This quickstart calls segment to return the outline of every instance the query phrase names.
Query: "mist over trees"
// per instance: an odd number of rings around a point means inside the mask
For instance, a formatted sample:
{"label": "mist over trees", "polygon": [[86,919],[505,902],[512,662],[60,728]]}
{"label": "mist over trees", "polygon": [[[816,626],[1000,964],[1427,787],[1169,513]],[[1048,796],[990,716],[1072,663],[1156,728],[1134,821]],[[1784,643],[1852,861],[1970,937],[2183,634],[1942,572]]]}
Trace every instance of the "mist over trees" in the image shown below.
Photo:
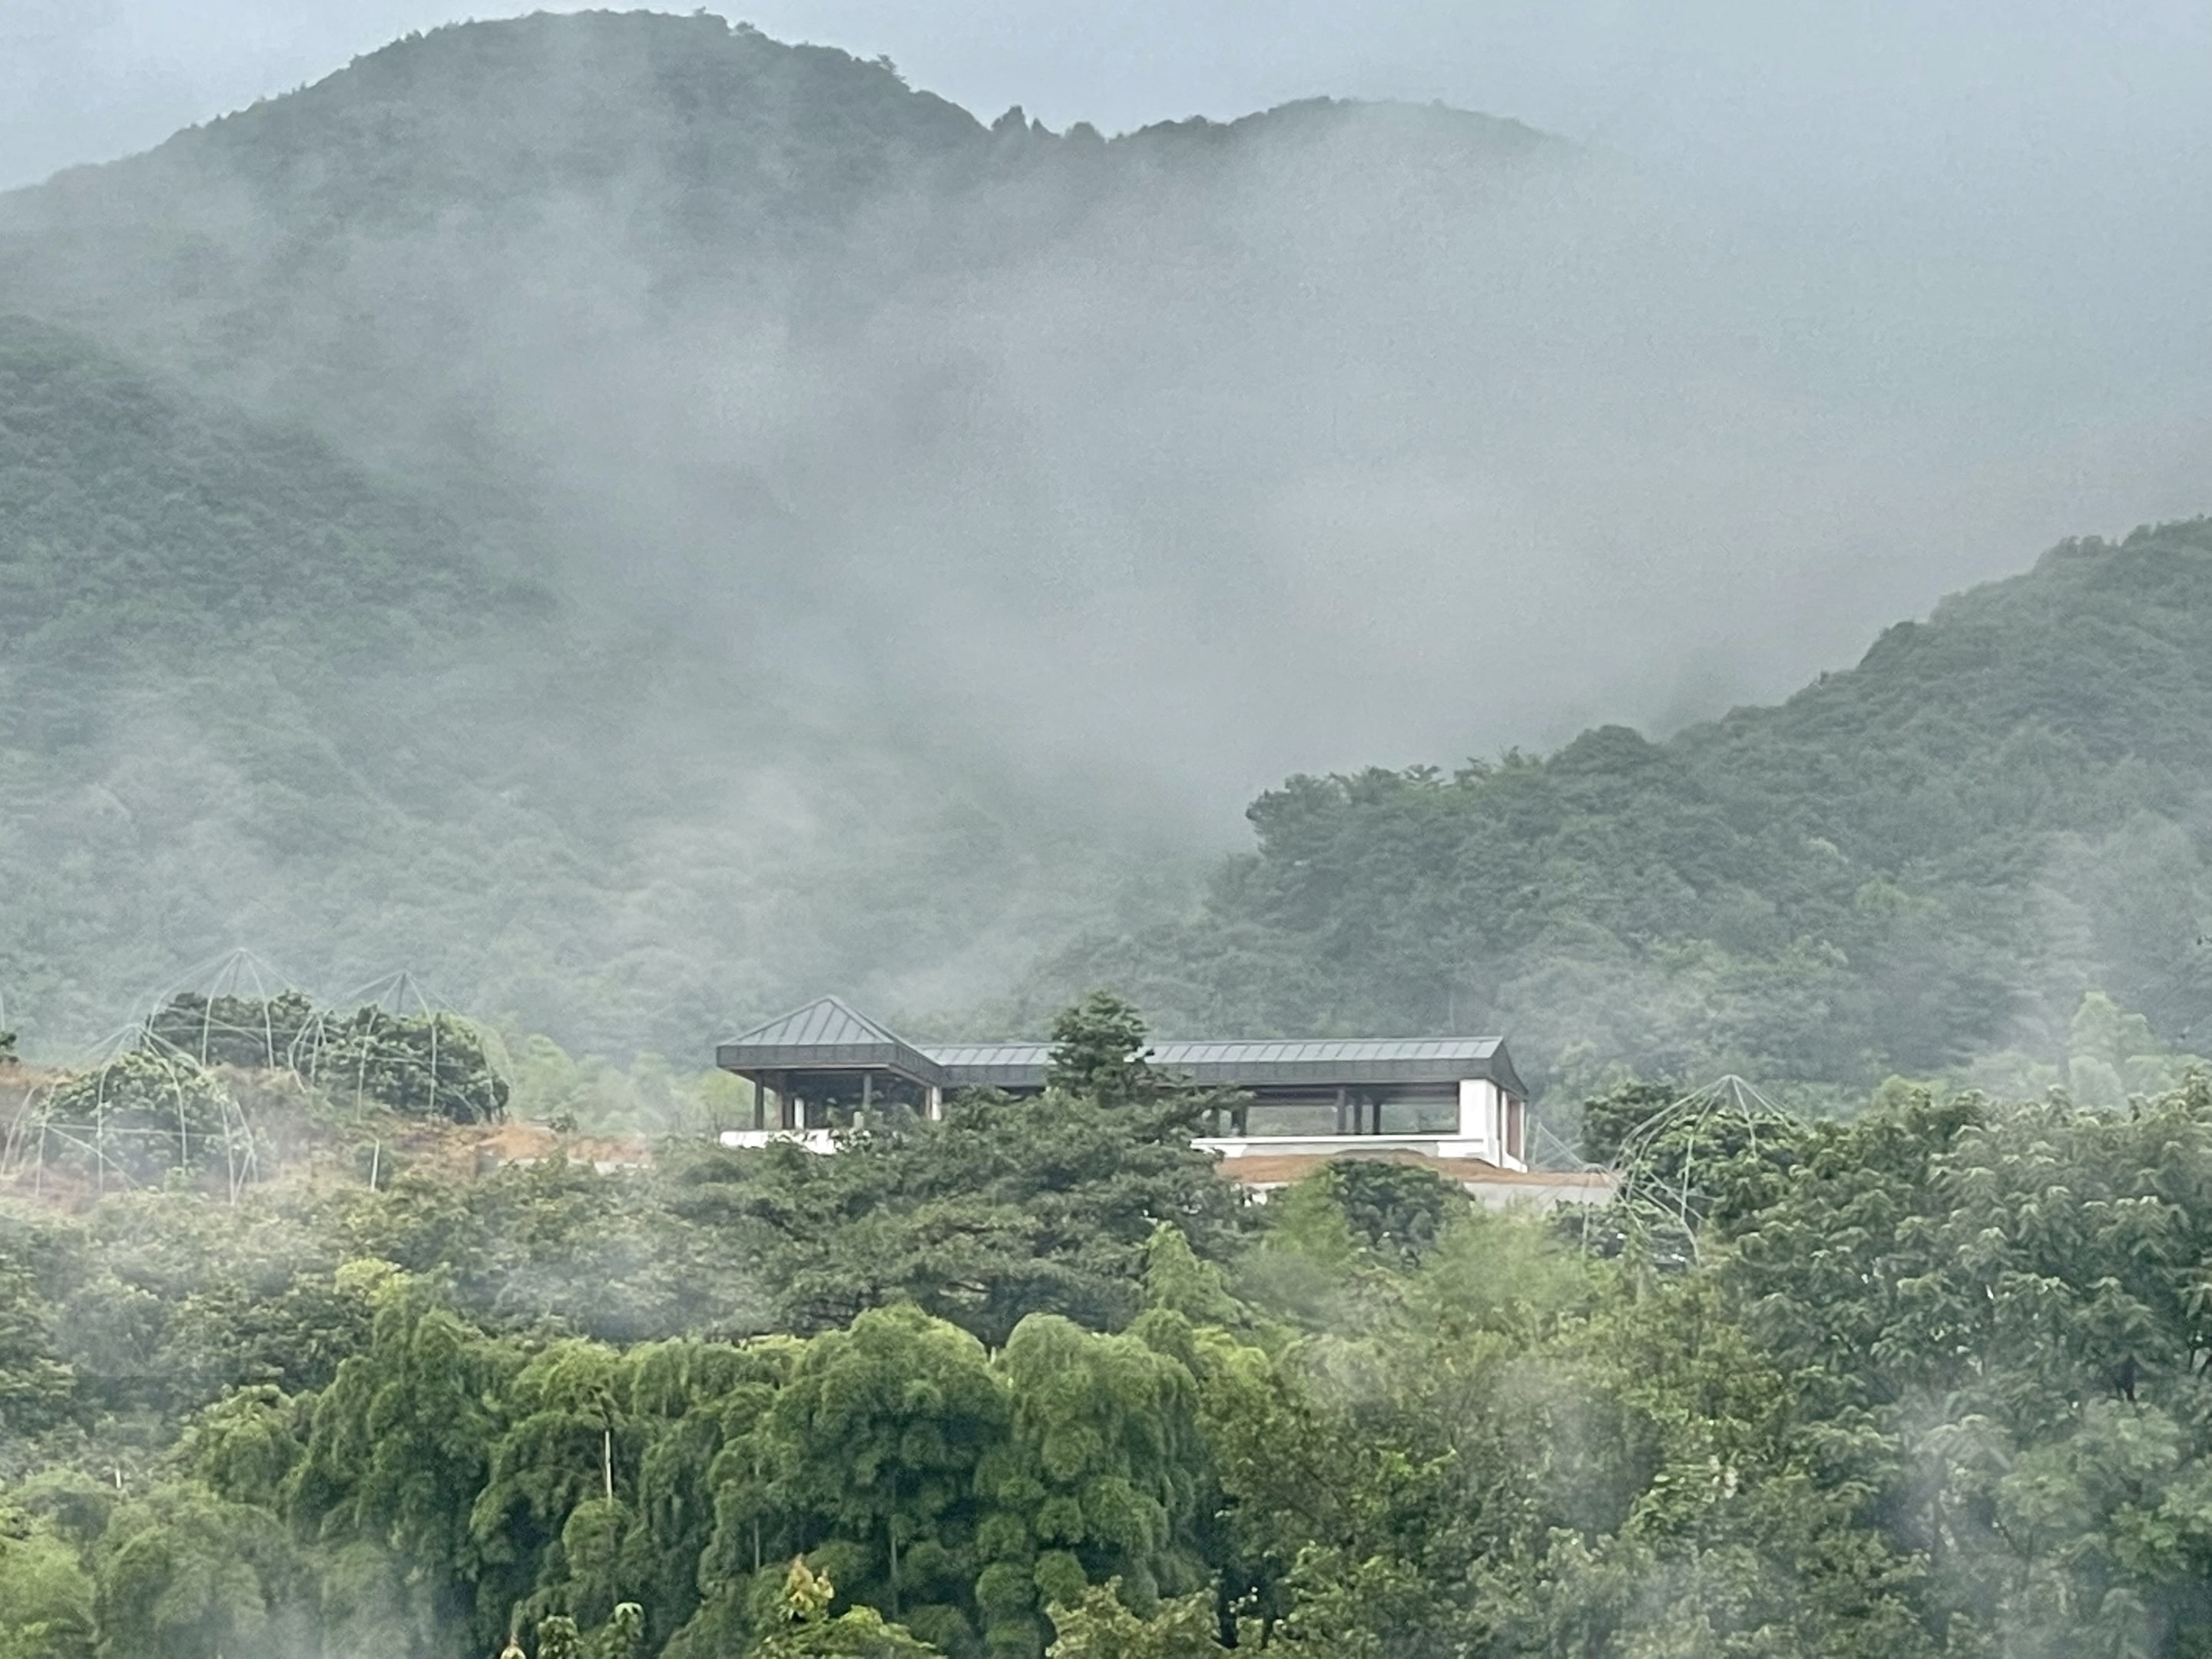
{"label": "mist over trees", "polygon": [[[46,325],[0,319],[0,615],[8,802],[0,857],[9,900],[0,929],[0,988],[31,1048],[75,1052],[120,1024],[133,1001],[218,952],[247,941],[333,998],[407,967],[452,997],[583,1043],[692,1053],[739,1007],[771,1006],[796,983],[945,959],[1018,915],[1046,938],[1127,900],[1092,894],[1123,866],[1018,793],[977,779],[978,799],[931,799],[957,771],[922,775],[927,757],[841,746],[825,769],[819,732],[729,700],[726,670],[708,654],[640,628],[597,630],[438,501],[365,472],[307,434],[252,423]],[[839,792],[828,845],[797,777]],[[1003,878],[1023,863],[1065,874],[1049,894]],[[719,708],[731,716],[707,734],[697,711]],[[765,850],[776,839],[810,873]]]}
{"label": "mist over trees", "polygon": [[[1314,103],[1115,137],[975,118],[874,64],[704,18],[590,15],[440,29],[133,158],[0,199],[0,453],[9,718],[0,987],[32,1052],[77,1049],[195,961],[247,943],[328,997],[406,966],[466,1006],[592,1051],[693,1054],[714,1033],[831,986],[924,1024],[1030,1018],[1080,982],[1009,999],[1041,956],[1185,914],[1237,805],[1289,773],[1556,743],[1607,716],[1658,732],[1753,692],[1780,691],[1954,582],[2022,559],[2051,526],[2166,499],[2163,473],[2111,498],[2059,483],[2119,471],[2017,462],[2084,438],[2061,403],[2021,437],[2014,381],[1943,371],[1971,342],[1856,266],[1850,279],[1619,164],[1512,124],[1447,109]],[[1905,923],[1806,918],[1741,870],[1715,878],[1751,907],[1732,921],[1661,902],[1632,926],[1603,896],[1638,878],[1615,867],[1582,899],[1544,898],[1563,985],[1540,994],[1516,902],[1400,959],[1355,946],[1320,978],[1387,964],[1388,988],[1148,988],[1168,1023],[1235,1017],[1254,1030],[1523,1024],[1625,1000],[1591,1063],[1741,1054],[1846,1082],[2015,1042],[2020,931],[1974,915],[1941,947],[1944,1008],[1907,1031]],[[1852,1002],[1832,1036],[1790,1036],[1729,1007],[1790,938],[1872,951],[1850,967],[1805,958],[1808,1008]],[[2182,1041],[2142,961],[2089,919],[2081,972]],[[1915,895],[1929,884],[1850,842],[1847,857]],[[1653,974],[1650,951],[1671,940],[1709,962]],[[1744,779],[1732,815],[1793,797]]]}
{"label": "mist over trees", "polygon": [[652,1164],[600,1170],[557,1157],[459,1178],[428,1158],[372,1188],[324,1146],[237,1199],[181,1177],[73,1207],[0,1200],[0,1650],[27,1659],[528,1656],[896,1656],[1515,1655],[2029,1659],[2092,1652],[2194,1655],[2212,1576],[2202,1276],[2212,1203],[2212,1097],[2203,1079],[2118,1110],[1887,1086],[1849,1124],[1627,1087],[1585,1113],[1594,1150],[1635,1139],[1654,1158],[1619,1203],[1590,1216],[1488,1212],[1426,1170],[1341,1163],[1252,1206],[1187,1141],[1195,1097],[1146,1070],[1127,1005],[1098,999],[1060,1018],[1059,1080],[1038,1100],[963,1097],[944,1120],[856,1134],[836,1157],[671,1142]]}
{"label": "mist over trees", "polygon": [[[2125,1096],[2118,1066],[2202,1043],[2212,970],[2202,918],[2212,913],[2203,811],[2212,783],[2212,526],[2203,520],[2053,549],[2029,574],[1948,599],[1926,623],[1899,623],[1852,671],[1825,677],[1778,708],[1744,708],[1657,744],[1621,726],[1593,730],[1551,756],[1290,781],[1250,809],[1259,850],[1227,864],[1189,920],[1079,949],[1060,968],[1063,983],[1118,983],[1182,1029],[1293,1030],[1434,1030],[1487,1020],[1570,1091],[1622,1064],[1686,1079],[1726,1072],[1869,1090],[1889,1074],[1960,1073],[2018,1087],[2023,1056],[2052,1067],[2081,1054],[2110,1075],[2048,1073],[2103,1101]],[[2132,1011],[2138,1031],[2090,1033]]]}
{"label": "mist over trees", "polygon": [[[1466,111],[1321,100],[1119,135],[971,115],[872,63],[708,17],[588,13],[441,28],[127,160],[0,198],[0,1659],[2204,1659],[2212,1638],[2212,522],[2198,518],[2203,393],[2171,366],[2068,397],[2116,301],[2045,362],[2037,305],[1887,249],[1794,243],[1589,149]],[[1176,1036],[1504,1031],[1576,1154],[1616,1174],[1617,1200],[1583,1212],[1496,1212],[1386,1148],[1255,1197],[1192,1144],[1206,1096],[1151,1062],[1148,1018]],[[690,1072],[716,1036],[828,988],[921,1027],[1049,1035],[1042,1095],[960,1094],[937,1121],[873,1111],[834,1151],[720,1145],[750,1085]],[[2185,362],[2174,307],[2112,336],[2115,362]],[[240,944],[297,975],[246,987]],[[1254,795],[1245,853],[1218,826]]]}

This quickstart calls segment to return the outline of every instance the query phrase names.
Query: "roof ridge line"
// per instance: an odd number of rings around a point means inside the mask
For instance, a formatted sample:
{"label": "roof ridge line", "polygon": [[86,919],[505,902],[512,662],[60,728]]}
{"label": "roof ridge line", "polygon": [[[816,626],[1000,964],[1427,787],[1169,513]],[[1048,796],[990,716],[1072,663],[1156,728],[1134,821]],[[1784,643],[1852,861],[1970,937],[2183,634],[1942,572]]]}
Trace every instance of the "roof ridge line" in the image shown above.
{"label": "roof ridge line", "polygon": [[830,1011],[849,1028],[856,1028],[871,1040],[909,1048],[915,1047],[878,1021],[860,1012],[836,994],[824,994],[731,1039],[729,1047],[749,1045],[774,1046],[772,1040],[781,1035],[787,1041],[820,1045],[826,1040],[820,1034],[799,1038],[797,1033],[823,1023],[817,1017],[825,1010]]}
{"label": "roof ridge line", "polygon": [[[1359,1037],[1249,1037],[1241,1038],[1181,1037],[1151,1040],[1146,1044],[1147,1050],[1175,1047],[1257,1047],[1325,1044],[1343,1045],[1402,1046],[1416,1044],[1500,1045],[1504,1040],[1501,1035],[1473,1036]],[[925,1053],[953,1048],[1047,1048],[1054,1046],[1048,1038],[955,1039],[914,1045]]]}

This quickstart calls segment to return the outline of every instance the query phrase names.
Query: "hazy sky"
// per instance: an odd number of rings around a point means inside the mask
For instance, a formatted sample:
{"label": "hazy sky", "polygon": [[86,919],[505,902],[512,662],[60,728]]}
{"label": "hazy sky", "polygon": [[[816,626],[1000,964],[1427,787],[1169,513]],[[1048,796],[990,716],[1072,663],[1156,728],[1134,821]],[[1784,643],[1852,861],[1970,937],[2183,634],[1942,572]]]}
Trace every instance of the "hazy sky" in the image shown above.
{"label": "hazy sky", "polygon": [[[2131,198],[2202,176],[2212,137],[2212,104],[2201,92],[2212,62],[2212,5],[2191,0],[1693,0],[1662,7],[1620,0],[755,0],[726,10],[778,36],[890,55],[913,80],[988,116],[1017,100],[1054,126],[1086,118],[1110,131],[1190,113],[1232,114],[1314,93],[1439,100],[1502,114],[1776,194],[1869,191],[1945,205],[1961,185],[1975,194],[2091,200],[2110,182]],[[32,181],[62,166],[145,149],[177,127],[316,78],[407,30],[516,9],[434,0],[0,0],[0,186]]]}

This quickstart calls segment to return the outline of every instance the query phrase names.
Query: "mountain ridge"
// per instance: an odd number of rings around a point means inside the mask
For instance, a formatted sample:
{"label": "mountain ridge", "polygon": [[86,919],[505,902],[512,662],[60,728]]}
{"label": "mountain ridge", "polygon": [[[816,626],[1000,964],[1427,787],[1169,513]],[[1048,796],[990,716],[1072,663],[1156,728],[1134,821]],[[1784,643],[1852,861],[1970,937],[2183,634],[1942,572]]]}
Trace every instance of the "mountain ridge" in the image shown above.
{"label": "mountain ridge", "polygon": [[1927,618],[1887,629],[1851,669],[1823,676],[1780,704],[1741,708],[1656,744],[1625,727],[1595,728],[1548,756],[1510,755],[1501,763],[1293,779],[1252,808],[1259,848],[1229,863],[1191,917],[1126,943],[1095,940],[1046,976],[1041,998],[1101,978],[1132,987],[1171,1030],[1515,1030],[1551,1080],[1589,1087],[1623,1064],[1688,1077],[1723,1068],[1865,1090],[1887,1073],[1951,1071],[2006,1047],[2061,1057],[2081,999],[2109,991],[2177,1045],[2197,1037],[2212,967],[2199,919],[2211,913],[2212,520],[2201,519],[2060,544],[2025,573],[1948,598]]}
{"label": "mountain ridge", "polygon": [[[2212,718],[2188,666],[2203,594],[2098,543],[2054,550],[2026,587],[1952,601],[1786,702],[1652,742],[1605,719],[1549,756],[1468,771],[1296,777],[1253,808],[1262,842],[1176,927],[1215,832],[1189,781],[1283,776],[1275,756],[1423,751],[1542,708],[1540,683],[1603,685],[1624,659],[1692,660],[1769,566],[1772,504],[1749,499],[1735,529],[1669,487],[1703,462],[1734,499],[1744,462],[1800,411],[1768,378],[1759,315],[1737,305],[1729,263],[1564,141],[1467,112],[1320,100],[1116,136],[975,118],[871,64],[702,20],[610,14],[459,26],[404,42],[149,153],[0,199],[0,374],[76,352],[76,415],[8,428],[0,605],[14,653],[0,874],[38,902],[0,926],[0,975],[34,1045],[88,1041],[135,992],[240,942],[313,966],[324,991],[411,965],[464,1003],[597,1049],[699,1053],[714,1034],[834,987],[916,1030],[1036,1029],[1047,995],[1113,977],[1185,1030],[1415,1030],[1505,1023],[1561,1078],[1724,1064],[1848,1086],[2052,1036],[2083,991],[2106,988],[2182,1042],[2199,965],[2151,920],[2203,914],[2193,754]],[[1976,702],[1932,684],[2002,665],[2008,650],[2034,656]],[[70,849],[105,823],[106,879]],[[2110,876],[2141,867],[2159,898],[2146,908]],[[1589,507],[1607,479],[1626,504],[1613,526]]]}

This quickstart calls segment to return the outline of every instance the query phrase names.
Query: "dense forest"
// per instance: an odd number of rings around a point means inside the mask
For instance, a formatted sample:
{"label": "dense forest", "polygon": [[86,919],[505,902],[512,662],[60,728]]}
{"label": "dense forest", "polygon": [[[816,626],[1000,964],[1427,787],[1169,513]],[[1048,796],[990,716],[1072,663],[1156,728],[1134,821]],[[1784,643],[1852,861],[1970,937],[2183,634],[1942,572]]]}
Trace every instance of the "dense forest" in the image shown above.
{"label": "dense forest", "polygon": [[[1849,1124],[1627,1085],[1589,1103],[1583,1150],[1629,1176],[1621,1201],[1591,1213],[1491,1213],[1419,1167],[1340,1163],[1261,1206],[1243,1205],[1186,1139],[1200,1102],[1143,1063],[1125,1007],[1096,999],[1055,1021],[1055,1085],[1036,1101],[965,1097],[941,1123],[887,1124],[831,1157],[674,1142],[636,1168],[547,1158],[469,1177],[422,1155],[377,1175],[349,1155],[367,1110],[330,1088],[290,1092],[287,1169],[235,1195],[192,1171],[128,1193],[0,1208],[0,1651],[13,1659],[521,1654],[1198,1658],[1227,1650],[1402,1656],[2185,1656],[2203,1652],[2212,1551],[2203,1270],[2212,1202],[2212,1096],[2201,1079],[2117,1111],[1887,1086]],[[212,1072],[222,1088],[276,1088],[265,1069]]]}
{"label": "dense forest", "polygon": [[[8,818],[0,837],[10,900],[0,949],[12,1025],[82,1041],[194,948],[270,939],[308,981],[343,989],[423,951],[484,1010],[589,1044],[686,1051],[780,990],[754,959],[773,951],[787,975],[834,974],[888,937],[894,963],[962,950],[984,917],[1034,939],[1095,931],[993,1017],[1033,1026],[1047,998],[1105,981],[1131,988],[1173,1030],[1315,1032],[1500,1028],[1570,1093],[1620,1066],[1683,1075],[1716,1067],[1853,1091],[1897,1071],[2017,1082],[2022,1060],[2063,1065],[2083,996],[2105,992],[2150,1024],[2128,1058],[2186,1050],[2209,986],[2201,811],[2212,709],[2212,538],[2201,523],[2063,544],[2023,576],[1961,595],[1779,708],[1748,708],[1656,744],[1620,727],[1593,731],[1554,755],[1291,781],[1253,806],[1260,851],[1229,861],[1187,920],[1138,927],[1176,900],[1177,884],[1042,811],[908,812],[877,836],[841,843],[788,889],[677,831],[694,726],[677,708],[712,696],[712,661],[592,629],[487,530],[382,483],[306,433],[268,428],[181,394],[55,329],[21,320],[0,327],[0,485],[4,485]],[[806,739],[757,710],[746,762],[793,766]],[[896,769],[854,774],[849,811],[916,780]],[[663,864],[671,845],[700,853],[691,868]]]}
{"label": "dense forest", "polygon": [[[973,116],[874,63],[713,18],[589,12],[440,28],[126,159],[0,198],[0,1659],[2212,1659],[2212,520],[2063,542],[2021,573],[2051,476],[2114,447],[2094,401],[2036,407],[2021,450],[2001,295],[1962,330],[1800,262],[1586,148],[1465,111],[1321,100],[1119,134]],[[1496,1211],[1413,1158],[1345,1158],[1261,1199],[1191,1143],[1220,1102],[1151,1064],[1145,1021],[1175,1036],[1504,1032],[1541,1097],[1545,1158],[1606,1170],[1604,1204]],[[933,1122],[889,1110],[820,1154],[720,1145],[751,1085],[702,1067],[715,1037],[830,988],[925,1033],[1050,1034],[1043,1095],[962,1094]],[[1975,478],[1971,534],[1930,477]],[[1257,789],[1244,852],[1217,826]]]}
{"label": "dense forest", "polygon": [[[398,42],[314,87],[184,133],[155,152],[0,199],[0,609],[5,624],[0,993],[28,1051],[71,1054],[205,959],[246,945],[330,995],[404,968],[472,1009],[611,1053],[683,1053],[828,985],[942,1022],[1011,979],[1040,945],[1183,896],[1201,860],[1185,823],[1115,810],[1112,757],[1070,761],[1055,731],[1009,747],[964,716],[965,656],[1006,658],[1037,605],[1066,605],[1059,577],[1018,571],[1022,526],[957,522],[995,491],[939,499],[955,444],[995,446],[969,347],[915,340],[910,315],[1065,240],[1109,236],[1133,196],[1199,235],[1244,156],[1382,158],[1454,192],[1545,143],[1514,125],[1443,111],[1354,115],[1326,104],[1106,141],[983,125],[879,66],[696,18],[600,15],[471,26]],[[948,617],[977,574],[1023,617]],[[905,498],[896,528],[872,522],[875,496]]]}
{"label": "dense forest", "polygon": [[1571,1089],[1624,1062],[1686,1078],[1718,1070],[1864,1091],[1893,1072],[2017,1084],[2024,1065],[2063,1066],[2088,997],[2142,1016],[2115,1063],[2188,1049],[2212,994],[2212,878],[2203,810],[2212,779],[2212,523],[2198,521],[2056,547],[2028,574],[1948,599],[1929,621],[1889,629],[1852,671],[1829,675],[1778,707],[1745,708],[1656,744],[1620,726],[1591,731],[1553,755],[1291,781],[1250,809],[1260,847],[1218,872],[1203,906],[1185,921],[1077,951],[1061,977],[1124,985],[1180,1027],[1296,1031],[1495,1026]]}
{"label": "dense forest", "polygon": [[[1911,561],[1907,503],[1817,469],[1862,447],[1748,278],[1767,255],[1638,191],[1602,160],[1513,123],[1447,109],[1317,102],[1115,136],[974,117],[874,64],[701,17],[592,14],[441,28],[131,157],[0,199],[0,998],[28,1056],[71,1060],[223,951],[249,946],[329,1000],[404,969],[483,1019],[628,1066],[643,1051],[688,1070],[717,1036],[833,988],[918,1030],[1011,1036],[1094,981],[1131,985],[1175,1033],[1499,1030],[1570,1096],[1617,1066],[1677,1073],[1718,1064],[1844,1091],[2010,1053],[2055,1066],[2083,995],[2103,991],[2179,1053],[2201,981],[2193,785],[2199,530],[2063,550],[2017,584],[1965,597],[1793,702],[1648,742],[1609,727],[1566,744],[1594,705],[1664,732],[1725,704],[1729,687],[1674,705],[1681,665],[1785,633],[1729,620],[1791,568],[1752,527],[1778,499],[1886,501],[1880,538]],[[1456,761],[1498,734],[1543,733],[1557,754],[1286,786],[1255,809],[1261,849],[1208,879],[1244,799],[1293,768],[1384,754]],[[1820,459],[1717,497],[1676,498],[1657,480],[1765,456],[1787,426]],[[1604,501],[1667,556],[1617,568],[1566,531]],[[1802,617],[1803,640],[1750,677],[1781,690],[1832,648]]]}
{"label": "dense forest", "polygon": [[[2112,1064],[2188,1050],[2212,977],[2201,804],[2212,783],[2212,533],[2200,522],[2056,548],[2027,574],[1961,595],[1778,708],[1747,708],[1658,744],[1613,726],[1549,755],[1289,782],[1252,807],[1260,850],[1228,862],[1185,920],[1154,922],[1182,890],[1043,809],[918,808],[773,880],[684,821],[694,705],[715,696],[713,660],[591,628],[491,532],[383,483],[307,433],[269,428],[184,395],[59,331],[21,320],[0,325],[0,538],[7,554],[0,867],[9,895],[0,956],[9,1026],[82,1042],[196,951],[252,939],[335,995],[422,952],[483,1012],[619,1052],[655,1045],[685,1063],[741,1009],[884,951],[870,972],[960,951],[987,921],[1030,939],[1094,933],[984,1017],[1033,1028],[1049,1000],[1104,981],[1128,988],[1174,1031],[1315,1033],[1498,1028],[1565,1098],[1620,1066],[1685,1077],[1718,1068],[1850,1093],[1897,1071],[2018,1087],[2028,1064],[2063,1066],[2083,997],[2101,993],[2149,1025]],[[764,708],[744,731],[746,765],[797,768],[813,732]],[[920,782],[889,761],[846,776],[852,816]],[[758,814],[720,795],[740,829]],[[811,814],[781,831],[803,846]]]}
{"label": "dense forest", "polygon": [[[871,803],[910,793],[927,756],[847,755],[810,800],[781,789],[813,735],[781,703],[732,704],[723,666],[706,652],[589,618],[526,569],[498,531],[347,461],[310,432],[246,419],[46,324],[0,318],[0,1017],[31,1052],[73,1055],[129,1018],[132,1004],[242,944],[334,997],[404,969],[479,1012],[622,1054],[650,1047],[690,1060],[731,1018],[823,977],[860,971],[872,939],[878,974],[943,957],[999,929],[1052,936],[1123,902],[1103,894],[1126,864],[1012,797],[994,810],[957,797],[874,823]],[[1005,876],[1010,867],[1060,872],[1049,892]],[[819,846],[817,811],[858,827]]]}

